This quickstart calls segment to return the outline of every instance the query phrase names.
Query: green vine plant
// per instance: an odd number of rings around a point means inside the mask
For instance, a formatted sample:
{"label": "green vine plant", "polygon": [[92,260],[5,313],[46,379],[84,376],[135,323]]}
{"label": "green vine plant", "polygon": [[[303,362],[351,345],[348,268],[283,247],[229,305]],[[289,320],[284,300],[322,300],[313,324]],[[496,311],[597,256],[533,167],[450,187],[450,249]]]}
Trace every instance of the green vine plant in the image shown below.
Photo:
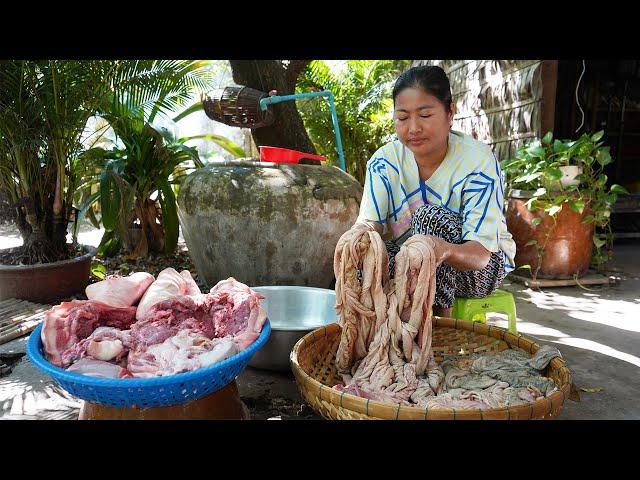
{"label": "green vine plant", "polygon": [[[605,132],[599,131],[593,134],[584,134],[576,140],[554,140],[552,132],[548,132],[542,139],[537,139],[519,148],[514,158],[501,161],[501,165],[508,187],[533,192],[526,205],[530,211],[543,211],[553,219],[553,226],[548,231],[544,245],[538,245],[535,240],[528,241],[527,246],[536,244],[537,258],[537,267],[531,275],[535,280],[541,265],[548,240],[557,225],[557,216],[566,206],[580,215],[587,209],[587,213],[582,222],[595,224],[593,239],[594,249],[591,260],[591,266],[601,273],[606,263],[611,257],[614,236],[610,224],[611,209],[620,194],[629,194],[625,188],[617,184],[607,186],[608,179],[604,172],[604,168],[613,161],[609,148],[601,140]],[[564,175],[561,167],[578,166],[578,174],[575,178],[575,182],[560,182]],[[532,220],[537,227],[542,221],[539,216]]]}
{"label": "green vine plant", "polygon": [[[557,226],[557,214],[549,215],[553,222],[553,226],[548,229],[544,241],[542,245],[538,245],[536,240],[531,240],[524,246],[535,245],[536,250],[537,265],[535,271],[531,274],[534,281],[537,279],[537,276],[542,265],[542,261],[546,247],[551,236]],[[541,223],[541,219],[538,217],[533,220],[533,222],[536,226]],[[530,266],[528,265],[520,268],[530,268]]]}

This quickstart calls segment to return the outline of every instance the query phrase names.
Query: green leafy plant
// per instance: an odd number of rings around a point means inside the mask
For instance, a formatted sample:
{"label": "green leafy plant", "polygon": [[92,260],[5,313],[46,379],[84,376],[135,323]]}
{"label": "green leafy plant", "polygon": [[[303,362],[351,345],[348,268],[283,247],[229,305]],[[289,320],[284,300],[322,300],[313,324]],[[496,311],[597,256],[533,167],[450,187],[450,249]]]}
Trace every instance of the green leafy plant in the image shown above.
{"label": "green leafy plant", "polygon": [[102,264],[98,262],[92,262],[90,269],[91,275],[98,280],[104,280],[106,277],[106,267]]}
{"label": "green leafy plant", "polygon": [[[186,146],[185,142],[203,136],[176,138],[169,131],[146,123],[141,116],[122,115],[118,117],[105,115],[122,144],[111,149],[95,148],[84,153],[85,165],[94,173],[83,188],[90,189],[92,182],[99,181],[99,193],[88,196],[84,208],[95,202],[100,204],[101,219],[105,232],[97,253],[106,256],[114,255],[123,247],[129,252],[131,257],[145,256],[151,253],[172,253],[177,245],[179,230],[176,200],[181,181],[190,172],[203,166],[195,147]],[[221,139],[220,143],[239,156],[243,156],[243,150],[235,144],[231,145],[227,139]]]}
{"label": "green leafy plant", "polygon": [[[502,161],[501,166],[506,178],[506,183],[512,188],[532,192],[526,204],[530,211],[543,211],[553,219],[554,227],[549,230],[544,243],[536,246],[539,262],[534,277],[539,269],[548,239],[556,224],[558,215],[566,206],[580,215],[588,208],[588,213],[582,221],[586,224],[592,223],[604,233],[605,239],[601,238],[597,231],[593,235],[594,251],[591,264],[598,270],[602,270],[604,264],[611,256],[613,237],[610,225],[611,209],[619,194],[628,193],[624,187],[616,184],[607,187],[607,177],[604,173],[604,167],[613,161],[610,154],[610,148],[601,141],[605,132],[601,131],[592,134],[584,134],[576,140],[554,140],[553,135],[550,131],[541,139],[537,139],[519,148],[514,158]],[[575,178],[575,182],[563,182],[563,167],[578,166],[578,174]],[[538,226],[541,222],[541,218],[536,218],[532,221]],[[532,240],[526,245],[533,245],[536,240]]]}
{"label": "green leafy plant", "polygon": [[0,60],[0,189],[6,191],[15,209],[16,222],[24,242],[17,261],[25,264],[46,263],[69,258],[73,253],[66,244],[67,226],[73,214],[73,198],[79,179],[75,174],[74,163],[83,148],[80,139],[87,121],[111,95],[119,77],[120,64],[115,61],[72,61],[52,60],[36,61]]}
{"label": "green leafy plant", "polygon": [[[66,244],[68,224],[74,219],[74,244],[79,220],[86,216],[96,225],[98,221],[94,207],[101,197],[99,189],[103,174],[111,177],[110,187],[126,185],[112,175],[121,159],[147,158],[152,150],[163,158],[170,154],[190,156],[188,148],[184,144],[164,149],[159,137],[143,125],[151,125],[158,114],[175,110],[191,100],[195,90],[206,91],[212,87],[212,74],[207,68],[208,62],[172,60],[132,60],[84,61],[62,60],[28,61],[0,61],[0,189],[6,191],[16,211],[16,222],[25,243],[19,262],[29,264],[62,260],[73,254]],[[87,161],[93,154],[84,154],[86,149],[81,140],[88,120],[99,113],[114,120],[127,117],[118,128],[126,130],[132,150],[125,156],[111,151],[112,168],[101,170],[105,166]],[[133,139],[133,130],[146,139],[137,144]],[[167,186],[159,179],[159,188],[167,190]],[[165,202],[164,209],[171,209],[171,205]],[[173,216],[166,210],[164,216]]]}
{"label": "green leafy plant", "polygon": [[173,252],[178,240],[178,220],[176,211],[175,192],[172,186],[178,183],[177,172],[179,166],[195,168],[202,166],[195,148],[189,147],[178,141],[166,141],[158,131],[140,118],[122,116],[108,119],[124,146],[107,150],[100,148],[89,149],[83,156],[87,166],[99,166],[99,193],[88,198],[88,202],[100,201],[101,219],[105,232],[99,248],[99,254],[111,255],[117,253],[122,245],[135,256],[144,256],[151,252]]}
{"label": "green leafy plant", "polygon": [[[172,253],[177,245],[179,230],[176,199],[181,180],[192,170],[203,166],[196,149],[185,144],[190,140],[199,139],[211,140],[236,156],[245,156],[242,148],[224,137],[213,135],[199,135],[191,137],[175,138],[171,132],[154,124],[158,115],[167,116],[168,112],[192,99],[195,89],[205,90],[211,86],[209,72],[204,62],[186,61],[148,61],[131,64],[129,75],[145,79],[156,78],[164,81],[148,81],[141,83],[124,83],[108,104],[100,110],[100,115],[114,131],[117,144],[110,149],[99,147],[89,149],[82,154],[83,183],[77,194],[79,209],[78,218],[88,217],[96,227],[101,222],[106,230],[97,253],[106,256],[116,255],[123,246],[132,257],[145,256],[151,253]],[[100,221],[95,215],[98,205],[101,215]]]}
{"label": "green leafy plant", "polygon": [[[385,143],[393,139],[392,107],[393,103],[391,91],[396,78],[408,65],[408,61],[372,60],[347,60],[342,71],[332,70],[329,64],[323,61],[312,61],[299,77],[296,87],[298,93],[314,91],[330,90],[334,95],[347,172],[364,184],[366,164],[373,153]],[[330,110],[327,102],[317,101],[298,101],[297,105],[303,119],[305,127],[319,154],[326,156],[329,164],[338,165],[336,142]]]}

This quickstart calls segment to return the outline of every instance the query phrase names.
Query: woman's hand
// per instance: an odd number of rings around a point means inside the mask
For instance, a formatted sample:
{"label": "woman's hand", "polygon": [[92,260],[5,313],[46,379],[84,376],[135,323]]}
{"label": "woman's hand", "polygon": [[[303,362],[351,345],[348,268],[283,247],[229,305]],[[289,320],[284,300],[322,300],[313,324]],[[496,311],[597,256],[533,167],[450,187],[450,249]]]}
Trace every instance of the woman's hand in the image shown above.
{"label": "woman's hand", "polygon": [[438,237],[430,235],[425,235],[426,237],[430,237],[435,243],[434,250],[436,262],[436,267],[443,263],[450,255],[450,247],[453,245]]}

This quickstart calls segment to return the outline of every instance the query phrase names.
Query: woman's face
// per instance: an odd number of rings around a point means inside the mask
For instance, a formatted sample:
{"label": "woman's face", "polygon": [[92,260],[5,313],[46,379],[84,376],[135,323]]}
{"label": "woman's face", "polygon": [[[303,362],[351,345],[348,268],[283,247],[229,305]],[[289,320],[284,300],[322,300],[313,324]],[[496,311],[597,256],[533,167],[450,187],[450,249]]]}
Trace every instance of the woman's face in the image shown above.
{"label": "woman's face", "polygon": [[406,88],[396,95],[394,113],[394,126],[399,140],[417,157],[427,156],[446,148],[446,142],[455,111],[453,103],[449,114],[441,101],[434,96],[419,88]]}

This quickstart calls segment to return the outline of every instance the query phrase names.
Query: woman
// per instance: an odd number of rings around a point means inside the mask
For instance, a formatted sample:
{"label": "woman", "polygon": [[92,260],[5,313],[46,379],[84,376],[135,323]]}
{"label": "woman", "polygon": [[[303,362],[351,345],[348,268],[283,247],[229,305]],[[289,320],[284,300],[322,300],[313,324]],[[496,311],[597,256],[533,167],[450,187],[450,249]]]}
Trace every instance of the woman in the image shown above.
{"label": "woman", "polygon": [[503,213],[504,189],[499,165],[488,146],[462,133],[451,130],[455,109],[447,76],[441,68],[436,66],[413,67],[400,75],[393,89],[395,131],[398,139],[377,150],[368,162],[364,190],[358,221],[372,223],[386,241],[392,276],[395,255],[406,238],[413,234],[431,235],[436,244],[436,293],[433,307],[435,315],[450,316],[455,296],[480,298],[491,294],[514,267],[515,244],[507,228]]}

